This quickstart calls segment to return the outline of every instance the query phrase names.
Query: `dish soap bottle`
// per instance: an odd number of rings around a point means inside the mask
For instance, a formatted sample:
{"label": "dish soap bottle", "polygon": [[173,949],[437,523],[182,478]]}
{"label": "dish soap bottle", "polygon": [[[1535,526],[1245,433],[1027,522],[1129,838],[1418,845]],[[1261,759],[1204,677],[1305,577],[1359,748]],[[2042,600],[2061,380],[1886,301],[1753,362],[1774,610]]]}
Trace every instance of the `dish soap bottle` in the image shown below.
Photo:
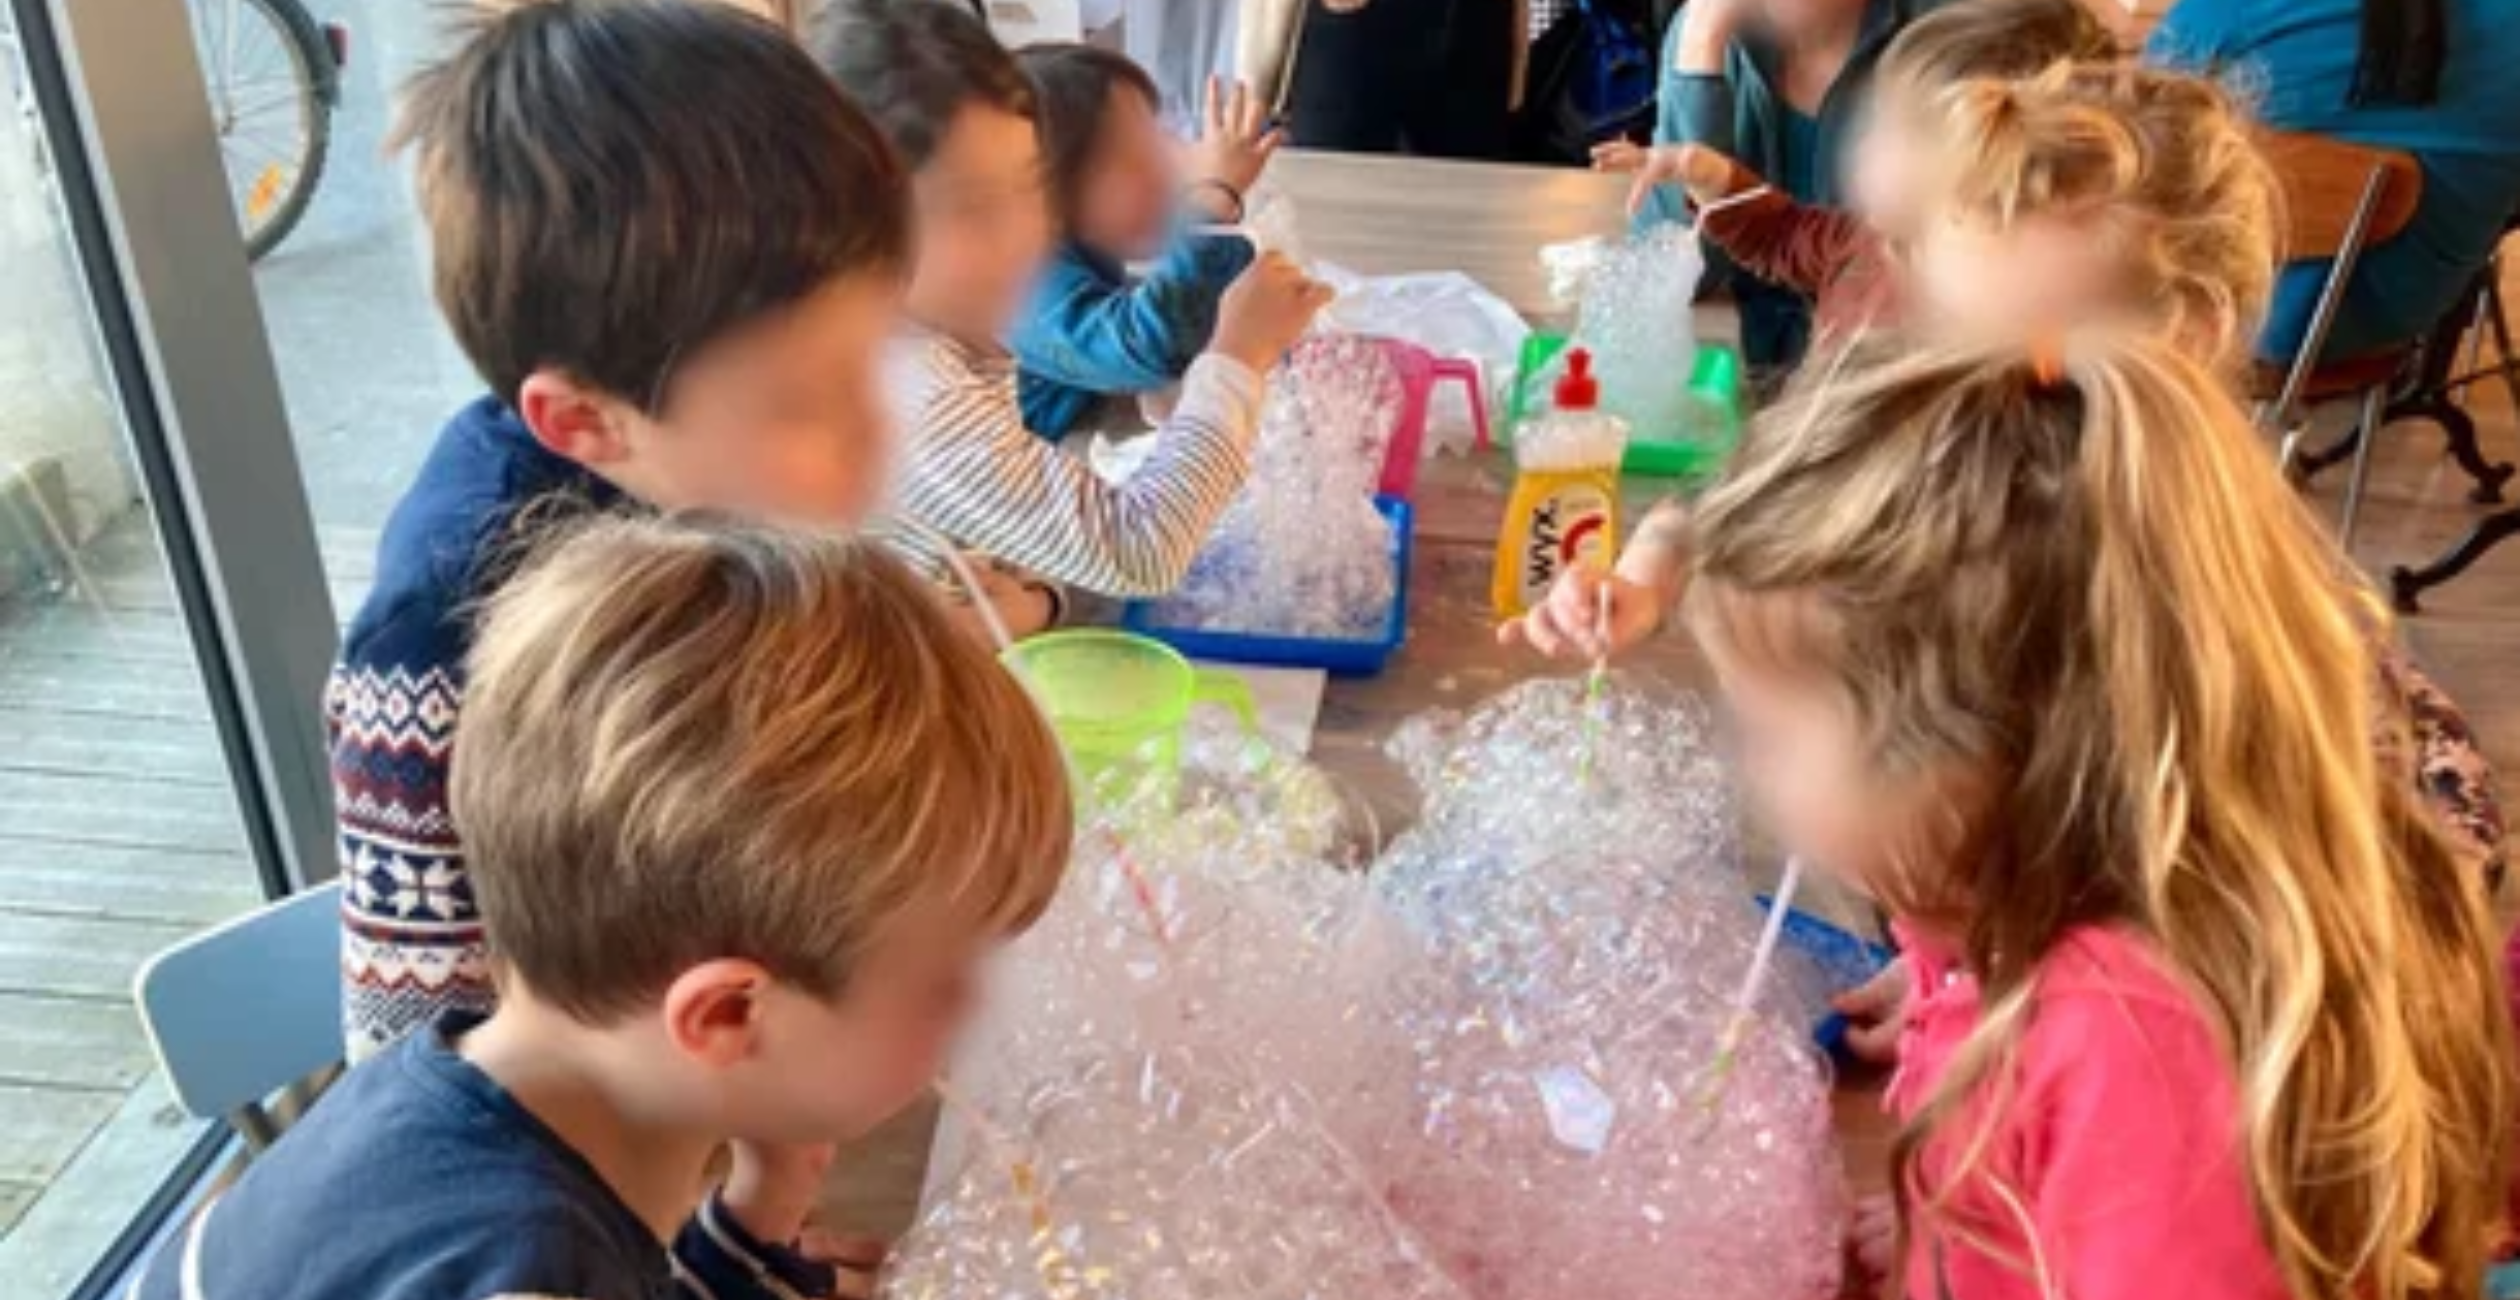
{"label": "dish soap bottle", "polygon": [[1580,564],[1607,570],[1615,556],[1619,470],[1630,436],[1624,420],[1599,409],[1599,386],[1589,352],[1579,348],[1568,353],[1566,370],[1554,388],[1552,408],[1516,431],[1517,475],[1498,542],[1492,597],[1498,618],[1512,618],[1543,602],[1561,574]]}

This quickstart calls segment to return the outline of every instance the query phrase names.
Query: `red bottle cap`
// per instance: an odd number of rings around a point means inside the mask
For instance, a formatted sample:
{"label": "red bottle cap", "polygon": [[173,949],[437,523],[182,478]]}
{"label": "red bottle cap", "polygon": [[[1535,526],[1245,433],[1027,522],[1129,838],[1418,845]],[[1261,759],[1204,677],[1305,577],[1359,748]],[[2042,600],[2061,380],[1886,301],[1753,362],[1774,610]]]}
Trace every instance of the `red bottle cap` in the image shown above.
{"label": "red bottle cap", "polygon": [[1575,348],[1567,354],[1567,367],[1554,388],[1554,405],[1561,410],[1589,410],[1598,407],[1599,385],[1591,370],[1592,357],[1587,349]]}

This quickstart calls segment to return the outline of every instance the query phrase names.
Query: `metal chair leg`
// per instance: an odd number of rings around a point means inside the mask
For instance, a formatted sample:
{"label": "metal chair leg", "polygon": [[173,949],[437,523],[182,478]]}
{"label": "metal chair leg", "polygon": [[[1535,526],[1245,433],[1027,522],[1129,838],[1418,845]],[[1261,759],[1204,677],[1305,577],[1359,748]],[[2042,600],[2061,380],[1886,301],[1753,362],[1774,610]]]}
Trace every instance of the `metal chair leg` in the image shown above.
{"label": "metal chair leg", "polygon": [[[2515,413],[2520,413],[2520,354],[2514,351],[2512,333],[2500,287],[2498,270],[2490,270],[2486,293],[2487,308],[2480,313],[2493,333],[2500,362],[2500,372],[2509,391]],[[2499,258],[2492,266],[2499,268]]]}
{"label": "metal chair leg", "polygon": [[2502,542],[2520,534],[2520,507],[2497,512],[2479,521],[2471,531],[2445,553],[2423,568],[2394,567],[2390,573],[2393,602],[2400,613],[2420,613],[2420,593],[2456,578]]}
{"label": "metal chair leg", "polygon": [[2351,478],[2348,485],[2340,533],[2342,546],[2350,555],[2354,540],[2362,498],[2365,490],[2372,450],[2385,423],[2389,390],[2385,385],[2376,385],[2365,392]]}

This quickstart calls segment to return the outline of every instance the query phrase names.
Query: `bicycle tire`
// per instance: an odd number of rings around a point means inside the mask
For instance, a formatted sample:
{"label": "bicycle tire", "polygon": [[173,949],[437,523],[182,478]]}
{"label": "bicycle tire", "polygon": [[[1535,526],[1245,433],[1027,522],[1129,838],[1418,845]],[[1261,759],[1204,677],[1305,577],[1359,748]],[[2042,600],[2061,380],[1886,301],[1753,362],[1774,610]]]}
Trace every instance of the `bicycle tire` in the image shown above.
{"label": "bicycle tire", "polygon": [[246,238],[248,261],[259,261],[287,238],[302,221],[326,170],[338,76],[330,44],[318,22],[299,0],[241,0],[266,16],[284,36],[298,82],[301,108],[307,119],[307,145],[304,160],[289,190],[267,220]]}

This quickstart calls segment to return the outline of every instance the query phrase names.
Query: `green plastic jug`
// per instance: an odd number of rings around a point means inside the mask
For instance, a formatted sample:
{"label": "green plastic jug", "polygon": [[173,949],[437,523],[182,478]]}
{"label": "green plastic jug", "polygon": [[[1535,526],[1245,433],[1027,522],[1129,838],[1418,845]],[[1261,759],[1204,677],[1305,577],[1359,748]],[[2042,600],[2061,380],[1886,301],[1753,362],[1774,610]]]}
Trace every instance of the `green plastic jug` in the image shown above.
{"label": "green plastic jug", "polygon": [[1027,680],[1069,753],[1086,792],[1110,789],[1118,781],[1127,789],[1147,780],[1168,781],[1178,773],[1181,737],[1193,706],[1204,701],[1232,709],[1246,732],[1257,732],[1256,708],[1248,684],[1236,674],[1198,668],[1162,642],[1119,631],[1082,629],[1051,633],[1021,642],[1002,656],[1005,662]]}

